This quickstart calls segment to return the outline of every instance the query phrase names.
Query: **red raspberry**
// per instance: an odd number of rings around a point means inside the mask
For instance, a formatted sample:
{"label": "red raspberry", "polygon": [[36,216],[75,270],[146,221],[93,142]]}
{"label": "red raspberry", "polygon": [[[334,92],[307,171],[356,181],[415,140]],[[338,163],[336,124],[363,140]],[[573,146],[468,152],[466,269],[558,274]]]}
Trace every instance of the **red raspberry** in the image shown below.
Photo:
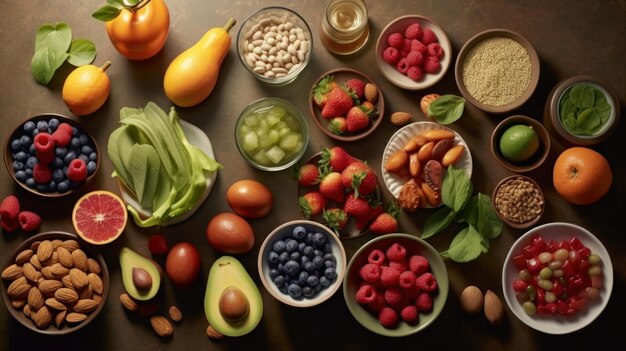
{"label": "red raspberry", "polygon": [[160,234],[156,234],[152,236],[151,236],[148,242],[148,247],[150,252],[154,255],[161,255],[166,254],[169,250],[169,248],[165,236]]}
{"label": "red raspberry", "polygon": [[20,204],[18,198],[13,195],[9,195],[3,199],[0,205],[0,215],[4,221],[5,219],[14,221],[18,219],[18,216],[20,212]]}
{"label": "red raspberry", "polygon": [[401,33],[394,33],[392,34],[391,34],[387,37],[387,41],[388,45],[398,49],[402,48],[404,44],[404,39]]}
{"label": "red raspberry", "polygon": [[436,290],[437,288],[437,282],[433,274],[429,272],[428,272],[419,276],[416,280],[416,284],[422,291],[427,292],[432,292]]}
{"label": "red raspberry", "polygon": [[373,264],[367,263],[369,264],[366,264],[360,269],[359,274],[362,279],[367,282],[373,284],[377,283],[380,279],[381,275],[381,269],[379,265]]}
{"label": "red raspberry", "polygon": [[425,27],[422,31],[422,40],[421,40],[424,45],[427,45],[438,41],[436,34],[430,29]]}
{"label": "red raspberry", "polygon": [[397,262],[401,262],[405,260],[406,254],[406,248],[399,244],[398,243],[394,243],[388,248],[386,252],[386,256],[390,261]]}
{"label": "red raspberry", "polygon": [[429,270],[429,264],[428,260],[424,257],[419,255],[414,255],[410,257],[409,262],[409,267],[412,272],[417,276],[421,275]]}
{"label": "red raspberry", "polygon": [[407,76],[412,80],[417,82],[423,80],[424,76],[423,72],[421,68],[417,66],[411,66],[407,71]]}
{"label": "red raspberry", "polygon": [[392,328],[396,326],[399,320],[399,318],[397,312],[393,309],[389,307],[383,307],[380,311],[378,315],[378,319],[381,325],[384,327],[388,328]]}
{"label": "red raspberry", "polygon": [[432,297],[427,293],[423,293],[421,294],[420,294],[416,301],[416,305],[417,309],[421,312],[429,312],[432,310],[433,304]]}
{"label": "red raspberry", "polygon": [[400,262],[392,262],[394,261],[389,262],[389,267],[394,269],[401,273],[407,270],[408,268],[408,264],[405,259],[404,261]]}
{"label": "red raspberry", "polygon": [[428,51],[428,49],[426,45],[425,45],[420,41],[416,39],[413,39],[411,43],[411,51],[417,51],[423,54],[426,54]]}
{"label": "red raspberry", "polygon": [[528,283],[520,279],[515,279],[512,286],[515,291],[518,292],[522,292],[526,291],[527,287],[528,287]]}
{"label": "red raspberry", "polygon": [[366,284],[362,286],[361,286],[357,292],[355,297],[357,302],[360,304],[368,304],[375,303],[378,297],[377,296],[378,294],[376,290],[372,285]]}
{"label": "red raspberry", "polygon": [[381,266],[385,263],[385,257],[384,253],[380,250],[376,249],[369,254],[368,259],[368,263],[375,264]]}
{"label": "red raspberry", "polygon": [[404,39],[402,48],[400,48],[401,53],[402,52],[406,52],[408,54],[411,50],[411,44],[412,40],[410,39]]}
{"label": "red raspberry", "polygon": [[407,62],[409,66],[419,66],[422,64],[423,60],[423,56],[421,52],[417,51],[412,51],[408,53],[407,58]]}
{"label": "red raspberry", "polygon": [[400,58],[399,52],[397,48],[390,46],[384,50],[383,55],[383,59],[388,63],[392,65],[396,64]]}
{"label": "red raspberry", "polygon": [[87,177],[87,169],[84,160],[78,158],[73,160],[72,160],[68,168],[67,172],[67,176],[70,180],[75,182],[79,182],[83,180]]}
{"label": "red raspberry", "polygon": [[425,60],[423,66],[425,72],[429,73],[433,73],[437,72],[440,68],[440,63],[437,57],[432,56],[428,56]]}
{"label": "red raspberry", "polygon": [[62,123],[52,135],[53,138],[56,146],[60,147],[64,147],[68,145],[70,143],[72,135],[71,126],[69,132],[61,128]]}
{"label": "red raspberry", "polygon": [[412,305],[407,305],[409,306],[405,306],[400,312],[400,315],[402,319],[408,323],[413,323],[417,321],[419,316],[418,313],[417,307]]}
{"label": "red raspberry", "polygon": [[399,275],[399,285],[402,289],[406,289],[408,290],[413,289],[416,285],[416,276],[413,272],[409,270],[404,272]]}
{"label": "red raspberry", "polygon": [[422,31],[421,27],[418,23],[414,23],[410,25],[405,29],[405,38],[412,39],[417,39],[422,35]]}
{"label": "red raspberry", "polygon": [[411,302],[404,295],[401,289],[396,287],[392,287],[384,291],[384,297],[389,306],[398,311],[409,304]]}
{"label": "red raspberry", "polygon": [[73,128],[69,124],[64,122],[65,123],[60,123],[55,132],[57,131],[61,131],[71,136],[73,132]]}
{"label": "red raspberry", "polygon": [[4,232],[12,232],[19,228],[19,222],[17,219],[13,219],[8,217],[2,217],[0,221],[0,225]]}
{"label": "red raspberry", "polygon": [[376,299],[371,303],[367,305],[368,309],[374,312],[378,312],[383,308],[388,306],[384,298],[384,294],[381,290],[376,290]]}
{"label": "red raspberry", "polygon": [[27,231],[32,231],[36,229],[40,226],[42,220],[40,216],[33,212],[29,211],[21,211],[18,216],[19,220],[19,224],[22,230]]}
{"label": "red raspberry", "polygon": [[37,134],[34,138],[34,145],[37,155],[41,153],[47,153],[54,152],[55,143],[53,137],[47,133],[43,132]]}
{"label": "red raspberry", "polygon": [[48,166],[45,164],[41,163],[37,163],[34,168],[33,171],[33,178],[37,184],[45,184],[49,182],[52,178],[52,173]]}
{"label": "red raspberry", "polygon": [[403,58],[399,60],[396,66],[396,68],[400,73],[405,74],[407,71],[409,67],[406,58]]}
{"label": "red raspberry", "polygon": [[392,268],[385,266],[380,267],[382,271],[381,275],[380,280],[382,284],[385,288],[395,287],[398,286],[400,274],[398,271]]}
{"label": "red raspberry", "polygon": [[437,43],[432,43],[428,45],[428,55],[431,56],[437,57],[439,60],[444,54],[444,52],[442,47]]}

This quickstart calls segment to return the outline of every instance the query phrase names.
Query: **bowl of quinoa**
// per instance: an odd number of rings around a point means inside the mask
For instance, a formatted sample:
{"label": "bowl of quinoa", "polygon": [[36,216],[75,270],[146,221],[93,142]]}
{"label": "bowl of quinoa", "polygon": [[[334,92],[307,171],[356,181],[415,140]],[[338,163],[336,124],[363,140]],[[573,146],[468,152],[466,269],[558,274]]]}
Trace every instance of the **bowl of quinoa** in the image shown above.
{"label": "bowl of quinoa", "polygon": [[463,97],[473,105],[486,112],[493,113],[507,113],[519,107],[527,101],[533,93],[538,83],[540,68],[539,58],[535,50],[528,40],[516,32],[505,29],[491,29],[476,34],[465,43],[458,55],[455,67],[455,76],[457,85]]}

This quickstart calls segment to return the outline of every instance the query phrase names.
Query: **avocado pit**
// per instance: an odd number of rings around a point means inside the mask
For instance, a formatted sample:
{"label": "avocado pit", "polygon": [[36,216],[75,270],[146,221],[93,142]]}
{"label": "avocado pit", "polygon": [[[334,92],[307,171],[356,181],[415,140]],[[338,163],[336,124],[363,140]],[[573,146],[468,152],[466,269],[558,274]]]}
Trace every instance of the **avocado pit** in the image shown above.
{"label": "avocado pit", "polygon": [[152,285],[152,277],[145,269],[137,267],[133,267],[132,272],[132,279],[133,283],[137,289],[143,291],[147,291],[151,289]]}
{"label": "avocado pit", "polygon": [[248,299],[240,289],[234,286],[228,286],[222,293],[219,300],[219,309],[220,313],[225,320],[229,322],[234,323],[245,319],[248,315],[250,308]]}

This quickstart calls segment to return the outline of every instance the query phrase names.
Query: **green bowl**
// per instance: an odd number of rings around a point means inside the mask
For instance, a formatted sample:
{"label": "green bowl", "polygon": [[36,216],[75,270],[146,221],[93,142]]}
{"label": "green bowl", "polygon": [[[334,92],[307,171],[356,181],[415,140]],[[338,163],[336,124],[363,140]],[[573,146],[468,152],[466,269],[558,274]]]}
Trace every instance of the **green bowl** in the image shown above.
{"label": "green bowl", "polygon": [[[343,292],[346,303],[352,315],[365,328],[379,335],[394,337],[403,337],[419,332],[435,321],[443,309],[448,295],[449,285],[447,270],[444,261],[436,250],[425,241],[409,234],[394,233],[377,237],[364,244],[352,257],[348,265],[343,284]],[[367,310],[355,300],[355,296],[360,284],[359,270],[367,261],[369,253],[376,248],[384,252],[395,242],[407,248],[407,255],[419,254],[427,258],[430,264],[430,270],[437,280],[438,286],[438,291],[433,297],[433,309],[427,313],[420,312],[418,323],[409,324],[401,320],[395,328],[385,328],[379,323],[377,315]]]}

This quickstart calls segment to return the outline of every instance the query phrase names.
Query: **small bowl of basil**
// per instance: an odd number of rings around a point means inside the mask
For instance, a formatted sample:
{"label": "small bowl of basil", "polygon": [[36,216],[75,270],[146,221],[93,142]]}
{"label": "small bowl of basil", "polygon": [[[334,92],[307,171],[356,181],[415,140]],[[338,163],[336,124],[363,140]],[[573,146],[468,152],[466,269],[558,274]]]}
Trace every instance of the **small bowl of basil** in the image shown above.
{"label": "small bowl of basil", "polygon": [[616,94],[605,84],[594,77],[586,76],[575,76],[559,82],[552,90],[546,103],[544,117],[544,124],[550,131],[553,136],[566,145],[590,146],[601,142],[607,139],[617,127],[620,115],[620,105]]}

